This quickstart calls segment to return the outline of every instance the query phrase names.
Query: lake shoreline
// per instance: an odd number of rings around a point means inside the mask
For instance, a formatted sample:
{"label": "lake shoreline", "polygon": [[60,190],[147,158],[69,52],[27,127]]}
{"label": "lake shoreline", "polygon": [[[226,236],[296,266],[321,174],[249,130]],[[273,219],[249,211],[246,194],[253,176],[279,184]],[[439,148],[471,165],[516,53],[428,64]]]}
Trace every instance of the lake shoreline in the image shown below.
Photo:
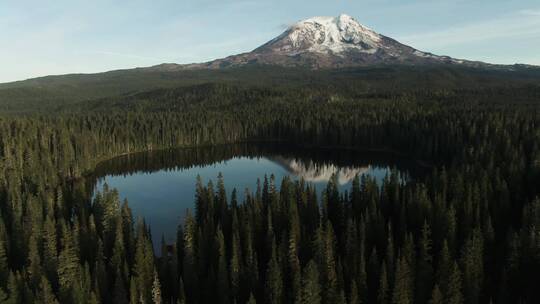
{"label": "lake shoreline", "polygon": [[292,147],[307,149],[328,150],[356,151],[362,153],[383,153],[406,158],[425,168],[432,168],[436,165],[428,161],[415,158],[409,154],[403,153],[391,148],[383,147],[364,148],[353,146],[314,145],[308,144],[293,143],[286,141],[273,139],[267,140],[260,139],[262,140],[251,140],[227,143],[212,144],[181,146],[160,149],[149,149],[136,151],[126,152],[98,161],[91,170],[87,170],[79,177],[72,180],[74,180],[87,178],[92,176],[99,165],[117,158],[144,153],[155,152],[163,152],[184,149],[199,149],[237,145],[260,144],[286,144]]}

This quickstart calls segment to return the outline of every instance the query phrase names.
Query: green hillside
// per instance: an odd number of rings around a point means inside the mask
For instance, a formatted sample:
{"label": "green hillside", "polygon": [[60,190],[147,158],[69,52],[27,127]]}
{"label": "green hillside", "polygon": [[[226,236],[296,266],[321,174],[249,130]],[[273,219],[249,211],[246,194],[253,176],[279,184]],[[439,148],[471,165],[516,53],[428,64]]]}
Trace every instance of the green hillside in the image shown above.
{"label": "green hillside", "polygon": [[115,101],[117,96],[121,98],[138,93],[163,89],[186,87],[208,83],[216,83],[273,88],[300,89],[313,88],[318,91],[322,89],[356,95],[361,94],[382,94],[420,90],[431,90],[482,89],[498,87],[513,88],[540,84],[540,69],[521,66],[513,66],[505,69],[499,68],[486,69],[439,65],[418,67],[406,66],[382,66],[366,68],[315,70],[269,66],[253,65],[239,68],[221,69],[213,70],[209,69],[169,71],[156,68],[145,68],[114,71],[96,74],[78,74],[44,77],[9,83],[0,84],[0,112],[30,112],[55,110],[57,107],[100,99]]}

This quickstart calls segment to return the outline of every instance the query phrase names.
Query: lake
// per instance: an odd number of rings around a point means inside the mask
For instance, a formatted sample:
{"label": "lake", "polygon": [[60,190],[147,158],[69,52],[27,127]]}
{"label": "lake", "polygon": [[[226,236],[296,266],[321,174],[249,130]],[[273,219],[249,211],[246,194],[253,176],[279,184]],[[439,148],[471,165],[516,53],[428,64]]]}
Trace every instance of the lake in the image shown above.
{"label": "lake", "polygon": [[105,184],[118,190],[122,200],[127,199],[135,217],[143,217],[151,229],[155,246],[160,243],[162,234],[167,242],[174,242],[178,224],[182,222],[187,210],[194,207],[196,177],[200,176],[204,184],[211,180],[216,185],[218,173],[223,175],[226,189],[229,197],[233,189],[237,189],[239,202],[242,201],[246,189],[252,192],[256,191],[257,179],[263,180],[265,176],[274,175],[278,188],[283,177],[289,176],[293,179],[303,179],[316,187],[318,192],[322,191],[333,174],[335,174],[341,191],[349,190],[355,175],[369,175],[379,182],[394,169],[404,181],[417,173],[418,165],[413,161],[387,153],[361,152],[349,149],[332,149],[297,147],[281,144],[238,144],[209,147],[154,151],[124,155],[99,164],[95,171],[94,193],[102,189]]}

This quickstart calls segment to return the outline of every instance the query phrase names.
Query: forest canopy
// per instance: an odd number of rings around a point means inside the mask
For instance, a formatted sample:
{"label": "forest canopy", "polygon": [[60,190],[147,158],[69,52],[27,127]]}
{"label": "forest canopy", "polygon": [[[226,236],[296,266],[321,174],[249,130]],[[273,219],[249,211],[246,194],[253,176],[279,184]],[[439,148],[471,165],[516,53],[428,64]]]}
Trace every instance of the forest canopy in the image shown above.
{"label": "forest canopy", "polygon": [[[41,89],[22,87],[1,88],[0,128],[0,303],[379,303],[537,303],[540,299],[537,287],[540,266],[540,88],[536,79],[525,71],[519,81],[508,81],[498,72],[490,72],[488,86],[477,80],[486,76],[478,71],[465,78],[457,71],[430,74],[424,85],[409,85],[403,76],[382,80],[364,75],[386,75],[378,70],[370,72],[346,71],[298,80],[287,83],[261,83],[272,78],[272,73],[244,85],[220,79],[180,85],[175,80],[148,86],[144,90],[126,91],[124,85],[108,90],[76,93],[81,83],[71,79],[61,81],[66,93],[55,91],[40,104]],[[83,181],[100,162],[125,153],[152,150],[255,141],[261,140],[298,143],[315,146],[362,148],[385,148],[434,164],[432,172],[422,179],[399,183],[392,174],[379,186],[371,178],[356,178],[349,192],[339,192],[333,179],[320,197],[308,183],[263,176],[242,202],[236,199],[237,193],[225,193],[222,178],[205,185],[196,181],[195,211],[178,227],[177,241],[154,253],[151,231],[143,220],[135,220],[127,202],[120,202],[117,190],[105,188],[93,200]],[[422,73],[396,71],[392,73],[421,77]]]}

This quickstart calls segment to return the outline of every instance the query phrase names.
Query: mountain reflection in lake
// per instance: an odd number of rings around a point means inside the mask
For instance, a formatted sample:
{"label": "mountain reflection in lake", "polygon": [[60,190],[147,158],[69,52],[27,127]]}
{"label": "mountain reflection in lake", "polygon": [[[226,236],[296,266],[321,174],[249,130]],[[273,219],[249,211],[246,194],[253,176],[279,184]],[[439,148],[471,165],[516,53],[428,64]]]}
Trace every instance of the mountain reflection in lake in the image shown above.
{"label": "mountain reflection in lake", "polygon": [[371,165],[367,165],[363,167],[346,166],[342,167],[332,164],[318,164],[310,160],[290,159],[277,156],[272,159],[276,163],[281,165],[286,169],[290,176],[304,179],[304,181],[316,184],[322,183],[325,185],[334,174],[336,177],[339,185],[344,185],[352,182],[352,181],[356,175],[361,175],[370,172]]}
{"label": "mountain reflection in lake", "polygon": [[241,144],[231,145],[149,152],[125,155],[100,164],[95,171],[94,192],[102,189],[105,184],[118,190],[122,200],[127,199],[135,217],[144,217],[152,232],[155,246],[159,244],[162,234],[167,242],[172,242],[176,237],[176,228],[182,221],[187,209],[192,209],[194,202],[196,177],[200,176],[204,184],[211,180],[216,184],[218,174],[222,173],[229,198],[233,188],[237,189],[239,202],[243,200],[246,191],[256,192],[258,178],[262,182],[265,176],[274,175],[278,189],[283,177],[288,176],[295,180],[302,179],[316,187],[320,194],[330,179],[335,173],[340,191],[349,190],[353,179],[357,174],[371,176],[379,182],[393,170],[403,178],[408,179],[416,165],[411,161],[407,161],[379,153],[363,153],[352,150],[294,148],[268,144]]}

